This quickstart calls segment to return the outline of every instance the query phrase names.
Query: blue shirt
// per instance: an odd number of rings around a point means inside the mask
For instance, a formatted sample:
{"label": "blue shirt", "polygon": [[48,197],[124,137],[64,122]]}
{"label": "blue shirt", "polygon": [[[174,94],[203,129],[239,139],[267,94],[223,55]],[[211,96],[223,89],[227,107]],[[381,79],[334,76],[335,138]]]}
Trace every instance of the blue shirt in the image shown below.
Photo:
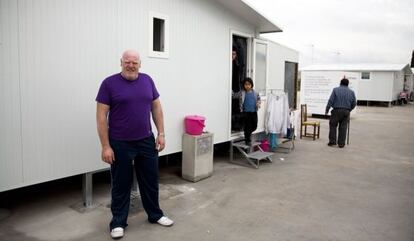
{"label": "blue shirt", "polygon": [[326,112],[328,112],[331,107],[334,109],[346,109],[350,110],[350,111],[354,109],[356,105],[356,100],[355,93],[350,89],[346,86],[341,85],[341,86],[334,88],[328,101],[326,108]]}
{"label": "blue shirt", "polygon": [[244,101],[243,106],[243,112],[256,112],[256,97],[253,91],[249,91],[251,92],[246,92]]}

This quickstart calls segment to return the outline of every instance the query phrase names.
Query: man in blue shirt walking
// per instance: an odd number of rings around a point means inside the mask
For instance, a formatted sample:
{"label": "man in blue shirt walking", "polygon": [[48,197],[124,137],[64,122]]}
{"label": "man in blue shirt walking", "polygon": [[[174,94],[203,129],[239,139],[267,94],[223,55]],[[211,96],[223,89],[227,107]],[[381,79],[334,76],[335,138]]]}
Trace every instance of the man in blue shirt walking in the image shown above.
{"label": "man in blue shirt walking", "polygon": [[[343,78],[340,83],[339,87],[334,88],[328,101],[326,108],[325,115],[327,115],[331,107],[333,108],[330,119],[329,124],[330,129],[329,132],[329,141],[328,146],[335,146],[337,143],[340,148],[342,148],[345,146],[346,132],[348,125],[348,121],[350,117],[350,112],[355,108],[356,104],[356,99],[354,91],[348,88],[349,80],[345,78]],[[338,137],[337,134],[337,128],[338,130]]]}

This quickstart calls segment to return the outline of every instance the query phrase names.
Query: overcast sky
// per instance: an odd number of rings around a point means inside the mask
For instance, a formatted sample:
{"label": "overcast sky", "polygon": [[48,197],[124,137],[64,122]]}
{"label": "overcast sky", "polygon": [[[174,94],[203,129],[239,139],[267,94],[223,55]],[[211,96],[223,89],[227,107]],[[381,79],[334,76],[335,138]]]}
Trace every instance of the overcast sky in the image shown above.
{"label": "overcast sky", "polygon": [[266,17],[283,29],[282,33],[265,34],[265,37],[300,51],[300,68],[311,64],[328,63],[383,63],[408,64],[411,60],[411,54],[414,49],[414,0],[280,0],[245,0]]}

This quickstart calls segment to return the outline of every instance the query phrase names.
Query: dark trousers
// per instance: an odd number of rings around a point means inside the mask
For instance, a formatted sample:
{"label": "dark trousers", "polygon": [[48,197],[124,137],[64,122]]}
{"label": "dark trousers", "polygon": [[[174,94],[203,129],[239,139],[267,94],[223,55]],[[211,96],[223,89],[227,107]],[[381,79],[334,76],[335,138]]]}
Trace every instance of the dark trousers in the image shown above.
{"label": "dark trousers", "polygon": [[[344,146],[345,144],[347,127],[348,125],[348,120],[350,115],[350,111],[347,109],[334,109],[331,111],[331,115],[329,123],[330,130],[329,131],[329,143],[336,144],[340,146]],[[337,128],[338,130],[338,138],[337,135]]]}
{"label": "dark trousers", "polygon": [[243,112],[244,116],[244,134],[246,144],[251,142],[251,135],[257,128],[258,117],[257,116],[257,112]]}
{"label": "dark trousers", "polygon": [[[135,167],[136,174],[141,198],[144,209],[147,213],[149,222],[156,222],[164,215],[159,206],[159,181],[158,158],[158,153],[155,147],[155,140],[153,136],[137,141],[126,141],[110,140],[110,144],[115,154],[115,160],[111,167],[111,182],[112,186],[111,193],[112,196],[111,209],[113,217],[110,223],[110,229],[117,227],[126,227],[130,203],[131,188],[133,179],[133,166]],[[135,165],[132,164],[133,159]]]}

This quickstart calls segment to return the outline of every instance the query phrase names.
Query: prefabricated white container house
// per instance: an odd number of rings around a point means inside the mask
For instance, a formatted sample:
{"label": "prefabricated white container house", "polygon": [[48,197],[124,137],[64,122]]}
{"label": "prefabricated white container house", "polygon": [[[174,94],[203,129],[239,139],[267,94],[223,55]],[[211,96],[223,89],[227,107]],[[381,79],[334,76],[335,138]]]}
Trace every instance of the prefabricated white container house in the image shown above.
{"label": "prefabricated white container house", "polygon": [[[304,73],[309,71],[328,72],[340,72],[344,71],[349,72],[356,72],[361,76],[358,84],[357,101],[375,101],[392,103],[398,99],[399,95],[404,89],[405,84],[411,85],[410,89],[412,92],[412,72],[408,64],[355,64],[351,65],[343,64],[341,65],[313,65],[305,67],[300,70]],[[340,81],[338,80],[338,86]]]}
{"label": "prefabricated white container house", "polygon": [[0,191],[7,190],[79,174],[90,173],[109,167],[100,160],[100,145],[97,135],[95,118],[96,108],[95,98],[101,82],[105,77],[120,71],[120,56],[125,49],[135,49],[140,52],[142,61],[141,71],[151,75],[159,91],[164,113],[167,145],[161,156],[182,151],[181,138],[184,131],[183,120],[186,115],[196,114],[206,116],[206,130],[214,134],[214,144],[232,140],[232,48],[236,40],[244,45],[245,75],[253,77],[256,89],[261,92],[264,98],[270,89],[285,89],[285,79],[297,73],[298,52],[258,37],[260,33],[279,32],[280,28],[241,0],[103,0],[65,0],[59,1],[37,0],[24,0],[16,1],[0,0]]}

